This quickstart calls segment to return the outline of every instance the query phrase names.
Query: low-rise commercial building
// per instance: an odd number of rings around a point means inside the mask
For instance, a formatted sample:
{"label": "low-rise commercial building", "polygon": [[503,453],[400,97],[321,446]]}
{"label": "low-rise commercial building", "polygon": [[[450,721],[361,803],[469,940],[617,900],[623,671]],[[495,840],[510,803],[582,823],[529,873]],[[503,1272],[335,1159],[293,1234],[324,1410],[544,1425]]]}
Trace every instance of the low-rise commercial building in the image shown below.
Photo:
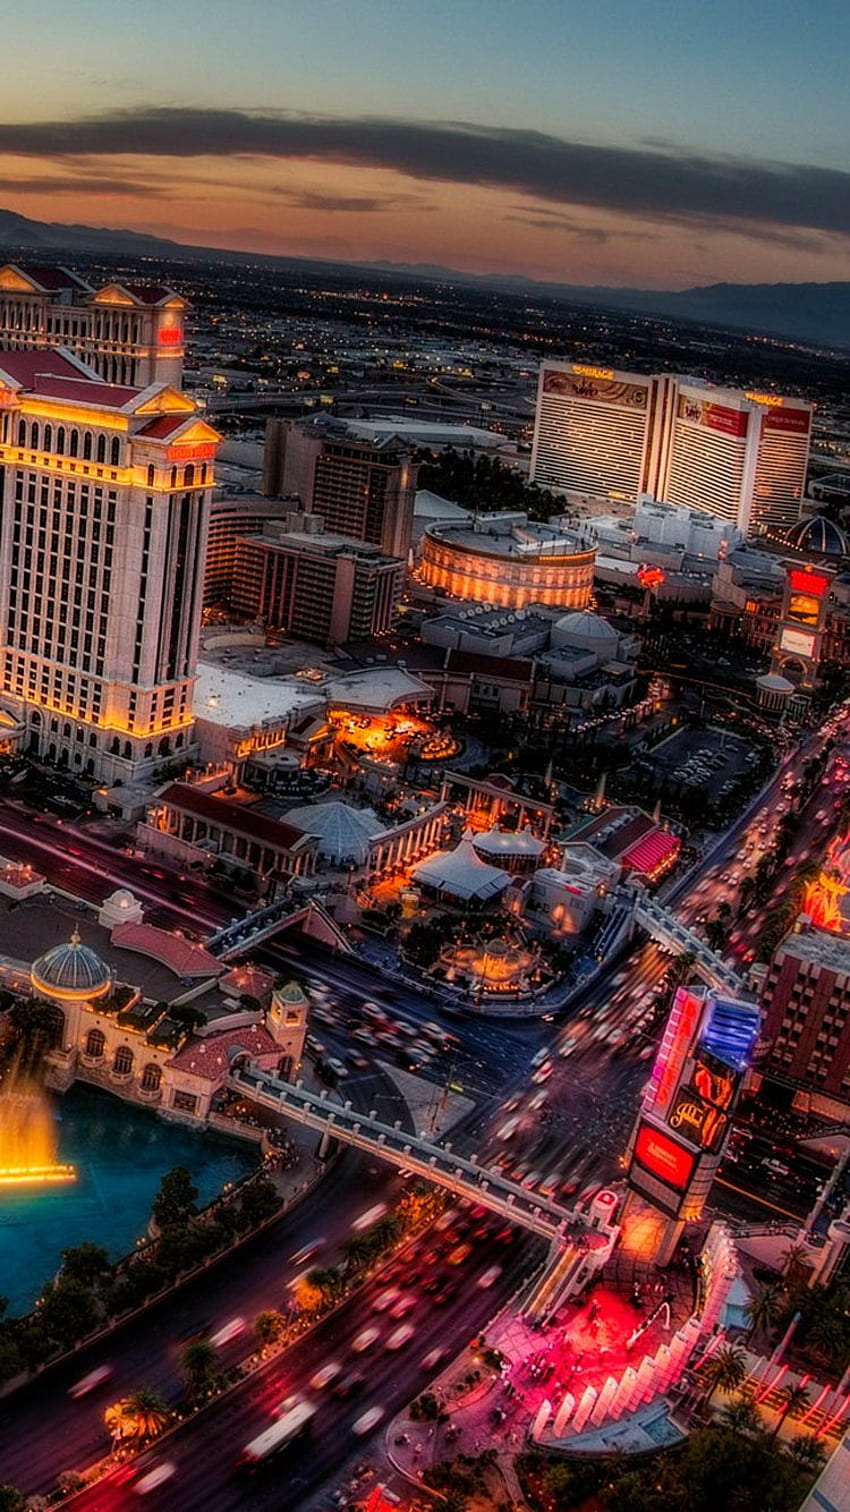
{"label": "low-rise commercial building", "polygon": [[423,534],[418,571],[426,584],[453,597],[515,610],[538,604],[552,608],[587,608],[592,593],[595,552],[593,533],[560,519],[540,525],[521,513],[479,514],[471,524],[432,524]]}

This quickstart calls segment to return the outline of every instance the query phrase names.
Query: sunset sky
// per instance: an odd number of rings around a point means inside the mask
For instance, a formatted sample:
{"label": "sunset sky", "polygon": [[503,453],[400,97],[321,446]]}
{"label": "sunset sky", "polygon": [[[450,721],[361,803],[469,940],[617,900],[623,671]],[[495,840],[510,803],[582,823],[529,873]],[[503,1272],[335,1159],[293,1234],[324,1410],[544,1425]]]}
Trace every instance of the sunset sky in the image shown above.
{"label": "sunset sky", "polygon": [[850,278],[850,95],[847,84],[850,9],[845,0],[786,1],[695,0],[586,0],[309,0],[42,0],[38,6],[18,6],[4,27],[0,105],[0,206],[37,219],[131,228],[191,243],[287,255],[437,264],[481,273],[518,274],[573,283],[675,288],[718,281],[830,280]]}

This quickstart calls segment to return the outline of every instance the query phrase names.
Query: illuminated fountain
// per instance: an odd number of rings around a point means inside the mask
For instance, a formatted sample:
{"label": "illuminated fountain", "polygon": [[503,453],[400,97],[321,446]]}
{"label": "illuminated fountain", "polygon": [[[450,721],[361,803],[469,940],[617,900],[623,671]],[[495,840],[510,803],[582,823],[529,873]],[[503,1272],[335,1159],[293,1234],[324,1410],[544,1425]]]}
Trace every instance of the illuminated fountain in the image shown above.
{"label": "illuminated fountain", "polygon": [[57,1162],[55,1124],[49,1100],[42,1086],[16,1064],[0,1086],[0,1188],[68,1182],[75,1180],[75,1167]]}
{"label": "illuminated fountain", "polygon": [[471,993],[489,995],[523,995],[541,985],[545,968],[536,942],[527,943],[514,936],[508,939],[477,940],[469,945],[449,944],[440,951],[440,962],[448,980],[462,982]]}

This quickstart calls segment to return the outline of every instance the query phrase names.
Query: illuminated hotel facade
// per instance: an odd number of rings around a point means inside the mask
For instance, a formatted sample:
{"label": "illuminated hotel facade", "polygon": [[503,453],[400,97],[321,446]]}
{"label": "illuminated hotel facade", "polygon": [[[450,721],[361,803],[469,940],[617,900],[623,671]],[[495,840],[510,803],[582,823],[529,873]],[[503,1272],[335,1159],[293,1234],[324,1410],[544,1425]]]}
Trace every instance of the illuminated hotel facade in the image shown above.
{"label": "illuminated hotel facade", "polygon": [[532,480],[542,485],[610,500],[634,500],[643,492],[663,502],[708,512],[731,522],[748,534],[783,531],[798,519],[804,490],[811,438],[813,407],[805,402],[776,395],[715,388],[695,380],[669,375],[643,376],[580,364],[545,362],[540,373],[531,470]]}
{"label": "illuminated hotel facade", "polygon": [[458,525],[438,524],[427,529],[421,541],[420,575],[429,586],[458,598],[516,610],[535,604],[558,608],[585,609],[592,595],[595,551],[592,537],[553,521],[546,525],[530,523],[525,515],[507,514],[479,515],[474,521]]}
{"label": "illuminated hotel facade", "polygon": [[185,349],[186,300],[169,287],[114,281],[97,289],[66,268],[25,264],[7,264],[0,268],[0,350],[67,350],[82,358],[97,375],[107,382],[144,388],[156,381],[180,387]]}
{"label": "illuminated hotel facade", "polygon": [[17,721],[21,744],[69,771],[109,783],[147,780],[162,761],[188,751],[192,734],[192,701],[213,466],[218,436],[200,417],[193,400],[161,381],[142,388],[105,383],[69,351],[0,351],[0,476],[2,480],[2,521],[0,525],[0,694],[5,719]]}

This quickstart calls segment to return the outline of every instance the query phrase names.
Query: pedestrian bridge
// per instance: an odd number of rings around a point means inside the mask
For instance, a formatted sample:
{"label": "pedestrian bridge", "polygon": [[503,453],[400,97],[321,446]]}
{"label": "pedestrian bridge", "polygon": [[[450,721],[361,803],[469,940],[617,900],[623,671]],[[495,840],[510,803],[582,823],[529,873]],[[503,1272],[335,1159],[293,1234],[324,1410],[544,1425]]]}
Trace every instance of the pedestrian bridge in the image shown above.
{"label": "pedestrian bridge", "polygon": [[206,941],[206,949],[221,960],[232,959],[270,939],[282,930],[300,927],[304,933],[332,949],[347,954],[352,954],[352,948],[331,917],[317,900],[311,898],[304,900],[285,895],[216,931]]}
{"label": "pedestrian bridge", "polygon": [[417,1174],[479,1204],[551,1242],[563,1243],[578,1224],[583,1233],[587,1223],[581,1212],[550,1202],[506,1178],[501,1172],[479,1166],[474,1156],[468,1159],[453,1152],[450,1143],[432,1143],[402,1129],[399,1120],[391,1126],[379,1120],[373,1112],[367,1115],[354,1109],[349,1102],[332,1101],[327,1091],[309,1092],[299,1083],[287,1083],[254,1068],[237,1068],[231,1073],[230,1082],[237,1091],[332,1139],[336,1139]]}
{"label": "pedestrian bridge", "polygon": [[746,992],[746,985],[736,969],[709,947],[704,940],[655,899],[643,892],[635,897],[633,918],[654,938],[694,957],[694,969],[708,984],[737,995]]}

